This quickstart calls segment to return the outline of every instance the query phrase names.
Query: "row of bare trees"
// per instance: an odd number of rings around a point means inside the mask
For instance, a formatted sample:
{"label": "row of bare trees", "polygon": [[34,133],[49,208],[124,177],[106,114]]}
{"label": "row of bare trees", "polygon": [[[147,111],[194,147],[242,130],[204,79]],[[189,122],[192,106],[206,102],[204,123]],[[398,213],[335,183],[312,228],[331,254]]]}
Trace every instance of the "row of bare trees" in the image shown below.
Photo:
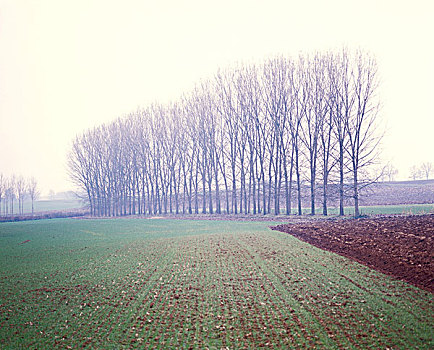
{"label": "row of bare trees", "polygon": [[217,213],[290,214],[294,206],[298,214],[302,215],[303,185],[307,179],[311,215],[315,213],[317,204],[322,203],[322,214],[327,215],[331,189],[336,189],[341,215],[344,215],[344,201],[347,196],[353,197],[355,216],[359,216],[359,191],[366,183],[367,170],[376,158],[380,137],[377,132],[378,92],[377,66],[374,59],[363,51],[351,52],[344,50],[337,53],[330,52],[311,55],[301,55],[296,59],[281,57],[270,59],[261,64],[251,64],[218,71],[213,78],[197,84],[195,89],[170,105],[155,104],[138,110],[107,125],[102,125],[75,137],[68,159],[69,172],[72,179],[85,193],[93,215],[112,216],[131,214],[194,213]]}
{"label": "row of bare trees", "polygon": [[34,202],[39,196],[39,192],[37,182],[33,177],[26,179],[22,176],[17,176],[13,175],[8,177],[0,173],[0,216],[4,215],[5,216],[16,214],[24,214],[24,203],[26,199],[31,199],[32,215],[34,212]]}
{"label": "row of bare trees", "polygon": [[428,180],[434,172],[434,168],[432,163],[430,162],[424,162],[418,166],[414,165],[410,168],[410,178],[413,180],[424,179]]}

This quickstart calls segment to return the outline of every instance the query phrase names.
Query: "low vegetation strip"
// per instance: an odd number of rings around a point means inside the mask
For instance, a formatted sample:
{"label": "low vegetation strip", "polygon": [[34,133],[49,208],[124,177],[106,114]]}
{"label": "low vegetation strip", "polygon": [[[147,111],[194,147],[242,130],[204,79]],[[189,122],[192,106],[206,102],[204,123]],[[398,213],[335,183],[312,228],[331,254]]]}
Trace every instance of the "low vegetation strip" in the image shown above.
{"label": "low vegetation strip", "polygon": [[352,220],[322,220],[307,222],[301,225],[293,224],[286,224],[273,227],[273,229],[288,233],[300,239],[316,246],[339,254],[348,257],[380,271],[406,281],[434,293],[434,214],[429,215],[402,216],[371,218],[364,218]]}
{"label": "low vegetation strip", "polygon": [[16,215],[0,216],[0,222],[12,222],[23,221],[40,220],[49,219],[62,218],[81,217],[86,215],[88,213],[84,210],[77,210],[73,211],[54,211],[43,213],[32,214]]}
{"label": "low vegetation strip", "polygon": [[289,235],[267,229],[271,222],[246,222],[175,220],[144,220],[128,219],[94,220],[57,219],[47,221],[7,223],[0,224],[0,348],[10,349],[21,348],[217,348],[241,349],[246,348],[324,348],[328,349],[369,348],[432,348],[433,294],[377,272],[344,257],[318,249]]}

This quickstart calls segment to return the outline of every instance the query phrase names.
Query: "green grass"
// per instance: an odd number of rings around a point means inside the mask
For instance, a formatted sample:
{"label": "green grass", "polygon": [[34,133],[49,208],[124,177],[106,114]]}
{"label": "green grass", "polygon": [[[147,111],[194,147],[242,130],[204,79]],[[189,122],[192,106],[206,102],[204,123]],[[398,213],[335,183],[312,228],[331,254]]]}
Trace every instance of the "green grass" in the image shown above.
{"label": "green grass", "polygon": [[[382,214],[386,215],[399,214],[406,214],[404,215],[413,214],[413,215],[420,214],[425,214],[434,213],[434,204],[414,204],[410,205],[398,205],[376,206],[361,206],[361,214],[368,215]],[[354,213],[353,209],[350,214]]]}
{"label": "green grass", "polygon": [[270,222],[247,222],[125,219],[91,220],[58,219],[43,221],[0,224],[0,349],[85,347],[110,349],[127,348],[261,348],[412,348],[433,349],[433,294],[391,278],[340,256],[320,250],[283,233],[269,230]]}
{"label": "green grass", "polygon": [[[414,215],[421,214],[427,214],[434,213],[434,204],[409,204],[407,205],[392,205],[370,206],[361,206],[360,209],[361,215],[384,215],[403,214],[407,215],[410,214]],[[333,207],[328,207],[328,215],[332,216],[334,215],[338,215],[339,211],[339,208]],[[345,207],[344,210],[345,215],[354,215],[354,207]],[[303,208],[302,210],[303,214],[307,215],[310,214],[311,208]],[[320,216],[322,215],[322,208],[316,208],[316,214]],[[297,215],[297,210],[293,208],[292,213]]]}
{"label": "green grass", "polygon": [[[57,210],[66,210],[79,208],[83,207],[82,201],[72,199],[64,200],[41,200],[35,201],[34,206],[34,212],[41,212]],[[31,213],[31,202],[28,201],[24,203],[24,213]]]}
{"label": "green grass", "polygon": [[[75,209],[82,208],[83,204],[80,200],[70,199],[65,199],[61,200],[55,199],[53,200],[38,200],[34,202],[34,213],[42,212],[59,211]],[[31,201],[28,200],[24,202],[24,214],[28,214],[32,212],[32,208]],[[18,215],[18,202],[14,202],[14,215]],[[5,208],[4,207],[4,201],[1,204],[1,214],[0,216],[4,215]]]}

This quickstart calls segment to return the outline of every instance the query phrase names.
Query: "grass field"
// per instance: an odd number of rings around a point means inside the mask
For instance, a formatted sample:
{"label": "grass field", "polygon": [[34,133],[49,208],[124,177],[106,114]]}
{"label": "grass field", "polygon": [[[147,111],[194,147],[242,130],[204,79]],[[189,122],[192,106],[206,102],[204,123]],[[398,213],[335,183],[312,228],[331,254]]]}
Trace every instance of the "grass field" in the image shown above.
{"label": "grass field", "polygon": [[[44,212],[56,210],[65,210],[81,208],[83,204],[80,200],[68,199],[59,200],[55,199],[56,200],[39,200],[34,202],[34,212]],[[24,204],[24,213],[31,213],[31,202],[27,200]],[[15,212],[17,212],[18,208],[15,208]]]}
{"label": "grass field", "polygon": [[250,348],[361,348],[432,349],[434,320],[433,295],[403,282],[397,281],[338,255],[317,249],[286,234],[269,230],[267,222],[249,222],[123,219],[97,220],[56,219],[45,221],[0,224],[0,349],[35,348],[191,348],[229,349]]}
{"label": "grass field", "polygon": [[[361,215],[392,215],[396,214],[400,215],[402,214],[407,215],[412,214],[410,215],[425,214],[434,213],[434,204],[408,204],[406,205],[395,205],[361,206],[360,209]],[[328,210],[328,215],[339,215],[339,208],[329,207]],[[354,207],[345,207],[344,209],[345,215],[354,215]],[[311,209],[309,208],[303,208],[303,214],[309,215]],[[316,208],[316,215],[322,215],[322,208]],[[297,214],[297,212],[294,208],[292,211],[293,214]]]}
{"label": "grass field", "polygon": [[[413,215],[434,213],[434,204],[411,204],[407,205],[393,205],[371,206],[364,206],[360,207],[361,215],[389,215],[396,214]],[[346,208],[346,214],[353,215],[354,213],[354,208]],[[338,212],[336,210],[336,215]]]}

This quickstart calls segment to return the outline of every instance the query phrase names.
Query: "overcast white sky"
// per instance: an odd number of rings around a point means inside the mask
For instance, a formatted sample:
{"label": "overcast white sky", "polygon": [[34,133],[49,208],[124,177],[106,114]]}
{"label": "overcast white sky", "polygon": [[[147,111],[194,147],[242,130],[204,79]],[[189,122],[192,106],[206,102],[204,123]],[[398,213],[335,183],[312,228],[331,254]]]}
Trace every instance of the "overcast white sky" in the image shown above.
{"label": "overcast white sky", "polygon": [[176,98],[201,78],[209,77],[219,68],[241,61],[261,61],[267,57],[280,54],[296,56],[300,51],[309,52],[317,50],[339,49],[343,46],[366,49],[377,57],[382,83],[380,92],[383,104],[381,115],[387,125],[387,133],[383,143],[384,158],[391,161],[399,170],[398,178],[407,180],[409,166],[426,161],[434,162],[434,2],[429,0],[399,1],[395,0],[261,1],[171,1],[13,0],[0,0],[0,173],[36,177],[44,194],[50,190],[61,191],[72,188],[66,173],[66,155],[73,137],[88,128],[114,119],[153,101],[165,102]]}

